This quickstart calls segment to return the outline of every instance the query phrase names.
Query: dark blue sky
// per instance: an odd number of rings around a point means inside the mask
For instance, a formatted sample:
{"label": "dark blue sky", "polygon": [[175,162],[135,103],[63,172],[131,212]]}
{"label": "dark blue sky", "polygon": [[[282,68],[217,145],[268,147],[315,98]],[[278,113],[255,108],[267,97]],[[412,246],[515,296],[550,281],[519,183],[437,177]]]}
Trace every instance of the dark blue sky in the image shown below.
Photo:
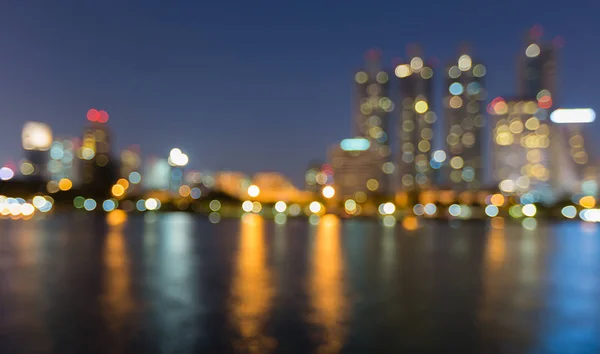
{"label": "dark blue sky", "polygon": [[[134,143],[141,145],[144,155],[165,155],[175,145],[187,151],[194,169],[231,169],[249,172],[278,169],[298,183],[309,160],[324,157],[329,146],[349,135],[353,71],[362,65],[364,52],[373,46],[382,49],[386,65],[395,57],[406,57],[406,44],[416,42],[424,46],[425,54],[445,61],[454,57],[461,42],[469,42],[475,55],[488,66],[487,84],[491,97],[515,93],[515,62],[525,33],[533,24],[541,24],[547,39],[563,35],[566,43],[560,56],[560,104],[570,107],[591,107],[600,112],[600,20],[600,4],[596,1],[450,1],[426,2],[391,1],[168,1],[37,1],[4,1],[0,3],[0,162],[21,157],[20,132],[25,120],[49,122],[56,136],[80,136],[89,107],[108,110],[117,150]],[[438,110],[442,98],[435,97]]]}

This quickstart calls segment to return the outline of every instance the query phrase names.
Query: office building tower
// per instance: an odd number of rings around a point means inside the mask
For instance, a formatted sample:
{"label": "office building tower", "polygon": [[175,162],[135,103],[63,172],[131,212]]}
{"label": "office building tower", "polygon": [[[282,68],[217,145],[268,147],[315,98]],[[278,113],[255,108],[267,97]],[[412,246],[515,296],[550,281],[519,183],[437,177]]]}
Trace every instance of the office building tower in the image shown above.
{"label": "office building tower", "polygon": [[[355,78],[354,119],[354,136],[369,139],[371,148],[379,154],[383,159],[377,159],[383,161],[380,170],[384,168],[383,164],[389,160],[391,155],[389,127],[389,116],[395,107],[390,97],[389,73],[382,69],[381,60],[381,54],[375,50],[371,50],[366,55],[366,63],[365,67],[355,73],[354,80]],[[387,191],[389,183],[386,178],[381,181],[381,188]]]}
{"label": "office building tower", "polygon": [[397,175],[400,180],[398,186],[400,190],[409,191],[425,189],[431,186],[433,174],[430,166],[432,142],[434,136],[433,125],[437,118],[432,108],[432,84],[433,70],[423,59],[420,55],[415,55],[406,63],[401,63],[395,67],[395,74],[399,79],[399,86],[401,106],[398,128],[399,150],[397,156],[397,164],[398,168]]}
{"label": "office building tower", "polygon": [[154,190],[161,190],[165,191],[169,189],[171,177],[171,167],[168,162],[166,158],[149,157],[144,165],[144,169],[142,183],[145,189]]}
{"label": "office building tower", "polygon": [[47,165],[47,170],[50,176],[50,180],[58,182],[62,179],[69,179],[75,186],[80,184],[78,165],[77,152],[80,147],[80,140],[76,138],[58,138],[53,141],[49,150],[49,159]]}
{"label": "office building tower", "polygon": [[537,100],[540,108],[550,110],[556,102],[557,62],[557,52],[554,44],[545,42],[541,40],[542,32],[540,26],[534,26],[528,34],[525,43],[523,50],[519,55],[518,74],[518,93],[520,97]]}
{"label": "office building tower", "polygon": [[140,153],[140,149],[139,145],[133,145],[123,150],[120,155],[120,177],[128,180],[130,184],[129,189],[129,193],[139,193],[142,188],[141,182],[142,176],[142,166]]}
{"label": "office building tower", "polygon": [[590,143],[585,138],[584,130],[591,128],[591,123],[595,121],[595,112],[591,109],[557,109],[550,114],[554,135],[551,143],[553,152],[554,180],[553,186],[558,193],[568,196],[574,194],[580,194],[596,196],[598,192],[597,180],[598,176],[598,166],[590,160]]}
{"label": "office building tower", "polygon": [[118,177],[117,165],[111,157],[111,134],[106,124],[108,120],[108,114],[104,111],[99,111],[95,109],[88,110],[87,118],[90,123],[85,130],[78,154],[80,160],[82,188],[85,195],[102,197],[110,195],[110,190]]}
{"label": "office building tower", "polygon": [[493,142],[492,153],[494,157],[493,177],[504,194],[527,195],[531,201],[551,201],[554,197],[550,184],[551,170],[551,152],[550,145],[552,134],[547,110],[539,107],[537,100],[505,100],[499,97],[493,100],[488,107],[488,112],[493,116]]}
{"label": "office building tower", "polygon": [[463,53],[454,61],[446,67],[445,90],[443,100],[444,107],[446,152],[448,164],[444,170],[443,177],[443,183],[452,189],[461,191],[478,190],[482,184],[484,167],[482,157],[482,148],[483,128],[485,121],[484,101],[486,97],[486,92],[483,83],[483,78],[487,72],[484,65],[474,62],[469,54]]}
{"label": "office building tower", "polygon": [[25,158],[20,165],[20,172],[29,179],[39,181],[43,181],[48,177],[47,173],[48,151],[52,143],[52,132],[49,126],[43,123],[37,122],[28,122],[23,126],[22,133],[22,145],[25,151]]}
{"label": "office building tower", "polygon": [[353,198],[360,202],[364,202],[368,196],[372,196],[384,193],[381,187],[381,181],[383,181],[385,175],[381,167],[386,158],[379,154],[378,146],[372,146],[369,140],[365,138],[355,138],[353,139],[345,139],[338,145],[336,145],[330,149],[330,159],[333,170],[334,182],[334,187],[336,191],[336,196],[340,198]]}

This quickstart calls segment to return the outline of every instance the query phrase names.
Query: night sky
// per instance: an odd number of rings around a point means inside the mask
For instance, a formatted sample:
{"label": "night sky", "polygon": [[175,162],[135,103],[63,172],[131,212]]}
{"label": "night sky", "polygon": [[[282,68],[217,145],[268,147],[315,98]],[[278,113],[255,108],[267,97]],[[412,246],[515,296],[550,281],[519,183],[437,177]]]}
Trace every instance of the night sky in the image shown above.
{"label": "night sky", "polygon": [[[421,43],[427,57],[438,57],[442,63],[457,56],[460,43],[470,42],[473,54],[488,66],[487,84],[491,98],[500,95],[514,96],[516,83],[516,58],[522,48],[524,35],[533,24],[541,24],[548,40],[560,34],[566,41],[559,58],[559,105],[566,107],[591,107],[600,113],[600,3],[596,1],[450,1],[428,2],[390,1],[148,1],[1,1],[0,6],[0,163],[21,158],[20,133],[25,120],[43,121],[50,124],[56,136],[81,136],[88,108],[108,110],[116,149],[139,143],[144,155],[167,155],[171,147],[180,147],[189,154],[192,168],[204,170],[230,169],[251,172],[277,169],[299,184],[309,160],[326,157],[328,147],[350,134],[353,71],[362,66],[365,51],[374,47],[381,49],[387,67],[396,56],[405,58],[408,43]],[[441,105],[440,95],[434,98],[439,113]],[[438,88],[442,74],[436,71]],[[600,132],[596,123],[593,132]]]}

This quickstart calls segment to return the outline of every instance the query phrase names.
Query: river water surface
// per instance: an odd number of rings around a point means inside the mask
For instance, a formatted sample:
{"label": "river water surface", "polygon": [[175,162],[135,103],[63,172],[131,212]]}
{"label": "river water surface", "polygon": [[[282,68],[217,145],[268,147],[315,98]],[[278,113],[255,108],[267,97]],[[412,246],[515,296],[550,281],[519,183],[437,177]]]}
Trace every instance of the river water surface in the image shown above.
{"label": "river water surface", "polygon": [[440,221],[425,222],[415,231],[383,226],[372,220],[342,220],[325,215],[316,226],[304,220],[290,220],[282,226],[256,215],[210,223],[205,217],[182,213],[133,215],[120,227],[108,227],[102,215],[57,213],[44,219],[22,221],[0,220],[0,353],[440,353],[600,353],[600,231],[595,225],[575,222],[540,223],[533,231],[516,224],[493,229],[484,222],[449,223]]}

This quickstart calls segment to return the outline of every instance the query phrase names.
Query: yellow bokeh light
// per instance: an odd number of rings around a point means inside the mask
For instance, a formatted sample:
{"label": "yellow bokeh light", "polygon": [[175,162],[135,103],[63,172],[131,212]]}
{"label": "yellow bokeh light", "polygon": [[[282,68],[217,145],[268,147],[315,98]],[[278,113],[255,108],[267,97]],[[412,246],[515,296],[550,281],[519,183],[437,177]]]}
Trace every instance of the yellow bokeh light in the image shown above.
{"label": "yellow bokeh light", "polygon": [[379,182],[375,179],[369,179],[366,184],[367,189],[368,189],[371,191],[376,191],[379,187]]}
{"label": "yellow bokeh light", "polygon": [[426,101],[420,100],[415,103],[414,108],[416,112],[422,114],[428,111],[428,105]]}
{"label": "yellow bokeh light", "polygon": [[117,184],[122,185],[125,190],[129,188],[129,183],[126,179],[122,178],[117,181]]}
{"label": "yellow bokeh light", "polygon": [[111,189],[111,193],[116,197],[120,197],[124,195],[125,189],[122,185],[118,184],[115,184]]}
{"label": "yellow bokeh light", "polygon": [[423,60],[419,57],[413,57],[410,63],[410,68],[411,66],[412,70],[417,71],[421,70],[423,67]]}
{"label": "yellow bokeh light", "polygon": [[404,78],[410,76],[412,73],[412,71],[409,65],[407,64],[401,64],[403,65],[398,65],[395,70],[395,75],[400,78]]}
{"label": "yellow bokeh light", "polygon": [[185,197],[189,196],[191,192],[191,191],[190,187],[186,185],[182,185],[179,189],[179,192],[180,196]]}
{"label": "yellow bokeh light", "polygon": [[579,200],[579,204],[583,207],[588,209],[590,208],[594,208],[596,204],[596,201],[594,197],[592,196],[584,196]]}
{"label": "yellow bokeh light", "polygon": [[460,169],[463,167],[464,163],[463,159],[459,156],[454,156],[450,161],[450,165],[455,169]]}
{"label": "yellow bokeh light", "polygon": [[60,189],[57,182],[55,181],[49,181],[46,186],[47,191],[50,193],[57,193]]}
{"label": "yellow bokeh light", "polygon": [[469,71],[472,65],[472,60],[470,56],[468,55],[461,55],[458,61],[458,68],[462,71]]}
{"label": "yellow bokeh light", "polygon": [[449,101],[449,104],[451,108],[457,109],[461,107],[463,103],[463,101],[461,97],[457,96],[453,96]]}
{"label": "yellow bokeh light", "polygon": [[63,178],[58,182],[58,186],[61,191],[67,191],[71,189],[72,187],[72,181],[67,178]]}
{"label": "yellow bokeh light", "polygon": [[493,194],[490,200],[491,204],[499,207],[500,206],[504,205],[505,199],[503,195],[501,194]]}

